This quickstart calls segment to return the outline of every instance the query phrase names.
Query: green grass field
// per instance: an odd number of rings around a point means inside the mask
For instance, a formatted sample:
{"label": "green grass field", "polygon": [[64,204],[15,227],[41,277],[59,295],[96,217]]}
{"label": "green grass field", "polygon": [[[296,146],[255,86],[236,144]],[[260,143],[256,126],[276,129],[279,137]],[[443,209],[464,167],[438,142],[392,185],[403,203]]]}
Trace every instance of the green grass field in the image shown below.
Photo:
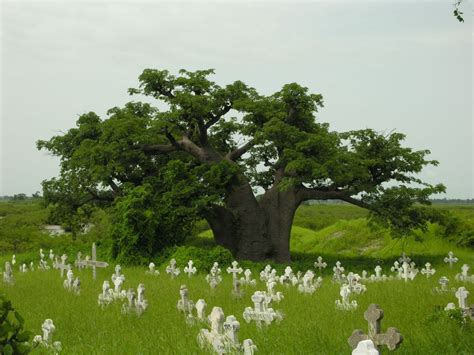
{"label": "green grass field", "polygon": [[[458,320],[449,318],[442,309],[449,302],[457,303],[454,294],[435,294],[431,292],[441,275],[451,279],[450,287],[465,286],[471,294],[471,305],[474,297],[474,283],[461,284],[453,278],[464,262],[474,267],[474,253],[472,249],[461,248],[440,236],[436,226],[431,226],[429,230],[403,239],[392,239],[385,229],[371,230],[364,219],[364,211],[354,207],[342,205],[332,206],[302,206],[298,211],[292,233],[291,245],[294,270],[306,271],[320,254],[329,264],[323,275],[323,285],[312,295],[302,295],[293,287],[278,286],[277,290],[282,291],[285,297],[281,303],[274,303],[272,308],[282,311],[285,316],[281,323],[258,329],[255,324],[247,324],[242,316],[245,307],[252,306],[250,297],[255,290],[266,290],[265,284],[259,281],[257,275],[266,263],[241,263],[245,267],[251,268],[257,281],[257,288],[243,286],[245,294],[241,300],[231,297],[232,281],[227,274],[216,290],[211,290],[204,279],[207,269],[190,279],[185,274],[171,280],[164,272],[165,264],[160,265],[160,276],[145,275],[146,267],[123,267],[122,271],[126,277],[124,288],[137,287],[138,283],[145,283],[149,309],[140,317],[121,314],[121,301],[101,310],[97,303],[97,298],[102,289],[102,281],[111,279],[114,263],[106,269],[98,270],[97,280],[93,282],[91,270],[73,270],[82,281],[82,293],[78,297],[64,290],[58,270],[28,272],[23,274],[15,272],[16,285],[9,286],[0,281],[0,293],[5,293],[26,321],[26,329],[41,335],[41,324],[47,318],[53,319],[56,329],[54,339],[62,342],[64,354],[192,354],[209,353],[199,348],[196,338],[202,325],[188,326],[176,308],[180,285],[187,284],[191,300],[206,299],[209,314],[213,306],[222,307],[226,316],[233,313],[240,322],[239,340],[251,338],[258,347],[258,354],[350,354],[347,339],[354,329],[368,330],[363,314],[370,303],[378,303],[385,312],[382,328],[397,327],[404,336],[404,342],[396,352],[402,354],[472,354],[474,350],[474,326],[472,322],[461,324]],[[351,312],[337,311],[333,302],[339,298],[339,285],[332,282],[330,277],[335,261],[339,259],[347,270],[360,272],[364,269],[372,273],[376,264],[380,264],[385,274],[391,274],[389,268],[403,251],[410,255],[420,269],[428,260],[438,272],[428,280],[420,273],[414,281],[406,283],[398,280],[376,283],[367,283],[367,292],[355,298],[360,308]],[[56,247],[62,252],[70,242],[69,258],[73,261],[76,250],[89,251],[85,246],[93,236],[84,236],[84,241],[68,242],[67,235],[61,241],[45,239],[48,244],[45,248]],[[206,249],[214,245],[210,230],[189,239],[188,244]],[[37,249],[16,252],[17,264],[39,259]],[[470,224],[474,219],[474,207],[449,207]],[[441,260],[451,250],[461,259],[452,270]],[[4,226],[12,227],[10,218],[14,218],[20,227],[22,211],[15,213],[3,213]],[[12,251],[4,251],[0,256],[0,265],[11,258]],[[41,223],[42,214],[32,208],[28,213]],[[286,265],[274,265],[280,274]],[[99,249],[100,258],[107,254]],[[230,265],[221,265],[222,270]]]}

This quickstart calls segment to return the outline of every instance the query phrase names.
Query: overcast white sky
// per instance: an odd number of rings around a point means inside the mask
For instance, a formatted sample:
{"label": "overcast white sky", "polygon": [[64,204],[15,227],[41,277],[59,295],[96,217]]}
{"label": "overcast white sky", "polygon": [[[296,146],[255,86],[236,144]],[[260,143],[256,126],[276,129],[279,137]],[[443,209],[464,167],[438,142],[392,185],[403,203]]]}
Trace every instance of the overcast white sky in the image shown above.
{"label": "overcast white sky", "polygon": [[330,123],[332,129],[342,131],[369,127],[382,131],[396,130],[407,134],[406,144],[415,148],[432,150],[431,158],[440,160],[440,166],[426,169],[420,176],[430,183],[444,182],[448,190],[445,198],[474,198],[472,30],[471,3],[463,4],[466,23],[459,23],[452,15],[452,1],[333,1],[300,3],[288,2],[235,3],[229,2],[156,3],[79,2],[1,2],[1,136],[0,195],[10,195],[21,192],[29,194],[41,189],[40,182],[58,174],[59,160],[36,150],[35,140],[48,138],[74,126],[77,116],[90,110],[104,116],[106,109],[133,100],[127,94],[127,88],[136,86],[138,76],[144,68],[167,69],[174,72],[183,67],[190,70],[216,68],[215,81],[223,85],[240,79],[266,95],[278,91],[284,83],[297,82],[324,96],[325,104],[318,119]]}

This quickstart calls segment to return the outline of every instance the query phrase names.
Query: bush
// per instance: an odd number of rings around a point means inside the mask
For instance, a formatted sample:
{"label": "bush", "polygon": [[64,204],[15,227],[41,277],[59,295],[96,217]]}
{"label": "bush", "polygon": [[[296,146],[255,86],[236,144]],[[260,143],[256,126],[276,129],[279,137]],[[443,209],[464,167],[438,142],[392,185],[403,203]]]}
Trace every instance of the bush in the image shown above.
{"label": "bush", "polygon": [[11,302],[2,295],[0,295],[0,354],[26,354],[30,352],[32,347],[28,342],[33,333],[23,330],[24,320],[16,310],[12,306]]}

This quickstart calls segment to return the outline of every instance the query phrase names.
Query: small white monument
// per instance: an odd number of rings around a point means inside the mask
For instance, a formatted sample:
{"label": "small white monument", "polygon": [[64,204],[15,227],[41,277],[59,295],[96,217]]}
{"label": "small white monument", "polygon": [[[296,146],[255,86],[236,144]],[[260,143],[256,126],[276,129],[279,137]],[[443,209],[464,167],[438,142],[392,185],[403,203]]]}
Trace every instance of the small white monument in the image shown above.
{"label": "small white monument", "polygon": [[176,268],[176,261],[174,258],[170,260],[170,266],[169,264],[166,268],[166,273],[170,275],[172,279],[173,278],[174,278],[180,274],[180,270],[177,266]]}
{"label": "small white monument", "polygon": [[193,261],[189,259],[188,264],[184,269],[184,273],[186,273],[187,274],[189,278],[194,275],[197,271],[197,270],[195,266],[193,266]]}
{"label": "small white monument", "polygon": [[320,256],[318,256],[317,260],[318,261],[314,263],[314,267],[319,269],[320,274],[322,270],[323,269],[327,267],[327,263],[322,260],[324,259]]}
{"label": "small white monument", "polygon": [[422,267],[421,272],[424,276],[425,274],[427,278],[435,274],[436,270],[433,268],[431,268],[431,264],[428,262],[426,263],[425,264],[425,268],[423,268]]}
{"label": "small white monument", "polygon": [[256,291],[251,298],[254,304],[254,308],[250,307],[246,307],[243,313],[243,319],[249,324],[252,320],[256,322],[256,325],[260,327],[263,321],[266,325],[270,325],[274,321],[278,322],[282,320],[283,316],[280,311],[276,311],[269,307],[271,299],[265,292],[260,291]]}
{"label": "small white monument", "polygon": [[350,294],[352,293],[348,284],[343,284],[342,286],[341,284],[340,292],[341,300],[336,300],[335,303],[336,309],[347,311],[351,310],[355,310],[358,306],[357,301],[355,300],[350,301],[349,298]]}
{"label": "small white monument", "polygon": [[209,274],[206,276],[206,280],[209,284],[212,289],[216,288],[218,284],[222,281],[221,270],[218,266],[218,262],[214,262]]}
{"label": "small white monument", "polygon": [[448,251],[448,256],[444,258],[444,262],[449,264],[451,268],[455,262],[456,263],[458,260],[458,258],[454,256],[453,252],[451,250],[449,253]]}
{"label": "small white monument", "polygon": [[62,346],[61,342],[57,341],[53,342],[53,334],[56,329],[52,320],[47,318],[42,325],[42,329],[43,335],[36,335],[33,340],[33,346],[40,346],[44,348],[49,351],[57,353],[62,350]]}
{"label": "small white monument", "polygon": [[474,275],[469,275],[469,269],[470,269],[469,265],[465,264],[463,264],[463,266],[461,268],[461,273],[456,275],[455,278],[457,281],[466,282],[474,282]]}
{"label": "small white monument", "polygon": [[243,271],[243,269],[242,268],[238,266],[238,262],[237,261],[233,261],[232,263],[232,267],[228,267],[227,269],[227,273],[229,274],[232,273],[233,279],[233,280],[237,280],[238,278],[238,274],[242,273]]}
{"label": "small white monument", "polygon": [[333,268],[333,281],[340,283],[344,282],[346,279],[345,275],[344,274],[344,266],[343,268],[340,261],[337,261],[335,266]]}
{"label": "small white monument", "polygon": [[13,285],[14,283],[13,271],[11,265],[9,261],[8,261],[6,262],[5,263],[5,270],[3,273],[3,282],[10,285]]}
{"label": "small white monument", "polygon": [[244,278],[242,278],[240,279],[240,283],[244,285],[256,286],[256,280],[251,278],[252,273],[250,269],[246,269],[244,272]]}
{"label": "small white monument", "polygon": [[159,271],[155,269],[156,267],[156,265],[152,262],[150,262],[148,266],[148,271],[147,269],[146,274],[153,275],[159,275]]}

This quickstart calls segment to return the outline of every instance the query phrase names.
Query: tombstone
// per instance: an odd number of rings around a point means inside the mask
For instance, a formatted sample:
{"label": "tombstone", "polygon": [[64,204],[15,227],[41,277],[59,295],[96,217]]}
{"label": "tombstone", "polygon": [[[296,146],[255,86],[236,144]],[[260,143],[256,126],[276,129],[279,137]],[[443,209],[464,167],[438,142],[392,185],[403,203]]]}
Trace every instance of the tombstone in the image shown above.
{"label": "tombstone", "polygon": [[81,294],[80,293],[80,281],[78,277],[74,278],[73,270],[69,267],[66,277],[67,277],[65,281],[64,279],[63,286],[67,291],[75,293],[77,295]]}
{"label": "tombstone", "polygon": [[344,269],[342,266],[340,261],[337,261],[335,266],[333,268],[333,281],[341,283],[342,282],[345,280]]}
{"label": "tombstone", "polygon": [[347,279],[347,283],[349,286],[351,293],[354,293],[359,294],[363,293],[367,290],[366,286],[358,282],[362,279],[359,275],[355,273],[349,272],[346,278]]}
{"label": "tombstone", "polygon": [[401,279],[402,277],[403,269],[399,262],[395,260],[393,268],[392,266],[390,271],[398,273],[396,274],[397,278]]}
{"label": "tombstone", "polygon": [[245,341],[244,339],[242,346],[244,355],[254,355],[256,350],[258,350],[256,345],[255,345],[251,339],[246,339]]}
{"label": "tombstone", "polygon": [[234,260],[232,263],[232,267],[228,267],[227,269],[227,273],[229,274],[232,273],[233,279],[233,280],[237,280],[239,274],[243,272],[243,269],[238,266],[238,262]]}
{"label": "tombstone", "polygon": [[448,288],[449,280],[446,276],[442,276],[439,280],[438,282],[441,286],[441,288],[435,287],[433,290],[434,293],[440,293],[438,294],[445,293],[446,293],[450,291],[454,292],[457,291],[453,288],[450,289]]}
{"label": "tombstone", "polygon": [[277,282],[275,278],[271,277],[267,282],[266,284],[267,286],[267,294],[271,299],[273,301],[279,303],[284,297],[282,293],[283,292],[276,292],[275,289]]}
{"label": "tombstone", "polygon": [[50,268],[47,262],[47,261],[44,260],[45,256],[44,252],[43,254],[43,249],[40,249],[40,256],[39,269],[43,271],[49,270]]}
{"label": "tombstone", "polygon": [[362,271],[362,276],[360,277],[364,280],[368,280],[367,279],[368,272],[365,270]]}
{"label": "tombstone", "polygon": [[176,267],[176,261],[174,258],[170,260],[170,265],[166,267],[166,273],[167,273],[173,278],[179,275],[180,273],[180,269]]}
{"label": "tombstone", "polygon": [[295,277],[294,273],[291,267],[289,266],[287,266],[284,271],[283,275],[279,277],[280,284],[288,286],[293,283],[293,281]]}
{"label": "tombstone", "polygon": [[184,273],[188,274],[189,279],[193,274],[195,274],[197,270],[196,267],[193,266],[193,261],[189,259],[188,264],[184,269]]}
{"label": "tombstone", "polygon": [[53,262],[54,256],[55,256],[52,249],[50,249],[49,254],[49,258],[51,262]]}
{"label": "tombstone", "polygon": [[84,267],[92,267],[93,273],[93,280],[96,280],[96,268],[99,267],[103,268],[108,266],[108,262],[99,261],[97,260],[96,253],[96,246],[94,242],[92,245],[92,259],[86,256],[86,259],[82,261],[78,264]]}
{"label": "tombstone", "polygon": [[103,283],[102,289],[102,293],[98,295],[98,304],[103,307],[109,305],[114,299],[112,295],[112,288],[111,290],[109,281],[105,280]]}
{"label": "tombstone", "polygon": [[56,256],[54,256],[54,260],[52,261],[52,265],[53,269],[57,269],[59,268],[60,260],[59,262],[59,258],[56,254]]}
{"label": "tombstone", "polygon": [[274,311],[273,308],[268,307],[270,301],[269,300],[265,292],[260,291],[256,291],[251,298],[254,304],[254,308],[250,307],[246,307],[243,313],[243,317],[246,322],[249,323],[253,320],[255,321],[257,326],[260,327],[263,321],[266,325],[270,325],[274,321],[278,322],[282,320],[283,316],[280,311]]}
{"label": "tombstone", "polygon": [[212,289],[216,288],[217,285],[222,281],[221,270],[218,266],[218,262],[214,262],[209,274],[206,276],[206,280],[209,284]]}
{"label": "tombstone", "polygon": [[264,269],[260,273],[260,280],[265,282],[267,281],[272,269],[271,265],[266,265]]}
{"label": "tombstone", "polygon": [[27,266],[24,262],[22,265],[20,265],[19,271],[22,273],[26,273],[28,270]]}
{"label": "tombstone", "polygon": [[241,284],[246,285],[256,286],[256,280],[251,278],[252,273],[250,269],[246,269],[244,272],[244,278],[241,278],[240,281]]}
{"label": "tombstone", "polygon": [[177,307],[178,310],[183,313],[187,316],[192,316],[192,311],[194,307],[194,302],[188,299],[188,290],[186,286],[187,285],[181,285],[180,290],[180,299],[178,300]]}
{"label": "tombstone", "polygon": [[34,271],[34,263],[32,262],[30,262],[30,267],[29,265],[30,271]]}
{"label": "tombstone", "polygon": [[197,338],[199,345],[203,348],[207,347],[219,354],[247,351],[245,354],[252,354],[255,347],[250,339],[244,340],[243,344],[240,344],[238,340],[238,332],[240,328],[240,324],[233,315],[229,316],[225,319],[224,313],[220,307],[214,307],[208,318],[210,323],[211,329],[201,329]]}
{"label": "tombstone", "polygon": [[239,279],[233,279],[232,283],[233,285],[232,292],[232,296],[235,298],[240,298],[243,296],[243,292],[241,290],[240,286],[241,284]]}
{"label": "tombstone", "polygon": [[318,261],[314,263],[314,267],[319,269],[319,273],[321,273],[322,269],[323,269],[327,267],[327,263],[322,260],[324,259],[320,256],[318,256],[317,260]]}
{"label": "tombstone", "polygon": [[352,351],[352,355],[379,355],[379,353],[375,346],[375,344],[369,339],[365,340],[363,340],[358,343],[356,348]]}
{"label": "tombstone", "polygon": [[401,278],[403,278],[406,283],[409,280],[407,279],[414,280],[418,272],[418,269],[415,268],[415,264],[413,261],[410,265],[406,262],[405,261],[402,265],[402,269]]}
{"label": "tombstone", "polygon": [[388,328],[386,333],[381,333],[381,321],[384,316],[383,310],[376,304],[370,304],[367,310],[364,314],[364,318],[368,323],[368,332],[367,336],[362,330],[354,330],[351,336],[348,338],[348,342],[352,349],[355,349],[359,343],[364,340],[372,340],[376,347],[385,346],[392,351],[398,348],[403,341],[403,337],[400,333],[397,328],[392,327]]}
{"label": "tombstone", "polygon": [[62,350],[62,346],[61,342],[57,341],[53,342],[53,334],[56,329],[52,320],[47,318],[42,325],[42,329],[43,335],[36,335],[33,340],[33,347],[40,346],[44,348],[49,351],[57,353]]}
{"label": "tombstone", "polygon": [[159,271],[155,269],[156,265],[152,262],[150,262],[148,267],[148,271],[147,269],[146,274],[155,275],[159,275]]}
{"label": "tombstone", "polygon": [[204,299],[200,299],[196,302],[195,306],[197,315],[197,319],[203,322],[207,321],[206,315],[205,311],[206,312],[207,305]]}
{"label": "tombstone", "polygon": [[128,289],[126,293],[127,303],[122,304],[122,313],[125,314],[135,313],[138,317],[146,310],[148,306],[148,302],[145,300],[144,295],[145,288],[143,284],[139,284],[137,290],[137,294],[133,288]]}
{"label": "tombstone", "polygon": [[409,264],[410,264],[411,260],[405,253],[406,252],[403,252],[401,257],[397,260],[402,264],[405,262]]}
{"label": "tombstone", "polygon": [[12,255],[12,259],[11,264],[12,268],[16,263],[16,255]]}
{"label": "tombstone", "polygon": [[121,266],[117,264],[115,267],[115,271],[111,278],[114,285],[114,288],[111,293],[114,300],[115,299],[122,299],[128,296],[126,291],[121,289],[122,286],[125,280],[125,276],[121,273]]}
{"label": "tombstone", "polygon": [[458,261],[458,258],[454,256],[453,252],[451,250],[449,253],[448,251],[448,256],[444,258],[444,262],[447,263],[449,263],[450,267],[452,267],[452,265]]}
{"label": "tombstone", "polygon": [[14,280],[12,268],[10,262],[6,261],[8,262],[5,262],[5,270],[3,273],[3,282],[7,284],[12,285],[14,284]]}
{"label": "tombstone", "polygon": [[431,264],[428,262],[425,264],[425,268],[422,268],[421,271],[422,274],[426,275],[427,279],[428,278],[433,275],[436,271],[435,269],[431,268]]}
{"label": "tombstone", "polygon": [[78,268],[84,268],[85,266],[83,262],[82,255],[83,254],[79,251],[77,254],[76,259],[74,263],[75,267]]}
{"label": "tombstone", "polygon": [[469,281],[474,282],[474,275],[469,275],[469,269],[470,269],[469,265],[465,264],[463,264],[463,266],[461,268],[461,273],[456,275],[455,278],[458,281],[464,282],[468,282]]}
{"label": "tombstone", "polygon": [[56,264],[55,263],[56,268],[60,270],[60,277],[63,278],[64,276],[64,269],[65,271],[68,267],[68,265],[66,263],[67,258],[68,258],[66,254],[63,254],[61,257],[61,262]]}
{"label": "tombstone", "polygon": [[455,294],[455,295],[458,300],[459,309],[464,310],[469,308],[467,301],[467,300],[469,293],[465,287],[459,287]]}
{"label": "tombstone", "polygon": [[355,300],[349,301],[349,297],[351,293],[352,293],[349,285],[347,284],[343,284],[342,286],[341,284],[340,292],[341,300],[336,300],[335,303],[336,309],[347,311],[351,310],[355,310],[358,306],[357,301]]}
{"label": "tombstone", "polygon": [[313,272],[309,269],[305,274],[302,279],[302,283],[298,287],[298,291],[301,293],[312,294],[317,290],[315,289],[319,288],[322,282],[322,278],[320,277],[315,281],[317,282],[313,282],[315,276]]}

